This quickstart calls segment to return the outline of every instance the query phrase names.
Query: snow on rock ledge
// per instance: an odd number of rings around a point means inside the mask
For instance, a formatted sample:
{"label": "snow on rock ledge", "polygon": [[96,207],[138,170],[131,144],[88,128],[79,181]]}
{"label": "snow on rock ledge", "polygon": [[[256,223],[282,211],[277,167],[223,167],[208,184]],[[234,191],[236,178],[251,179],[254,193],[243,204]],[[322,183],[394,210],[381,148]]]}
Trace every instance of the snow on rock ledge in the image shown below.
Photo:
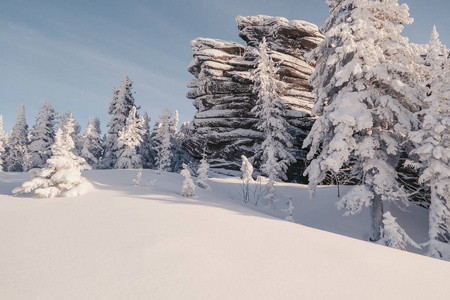
{"label": "snow on rock ledge", "polygon": [[[291,130],[295,139],[292,151],[299,163],[290,168],[290,179],[300,180],[297,175],[303,172],[303,162],[306,153],[300,148],[312,123],[310,113],[313,102],[313,98],[308,80],[315,67],[305,60],[304,54],[314,48],[324,38],[317,26],[304,21],[289,21],[284,18],[259,15],[248,17],[237,16],[236,20],[240,33],[240,37],[248,44],[245,46],[235,42],[204,38],[197,38],[191,42],[193,58],[187,70],[197,78],[189,82],[188,87],[192,89],[187,93],[187,97],[194,100],[193,104],[198,110],[188,130],[188,137],[183,147],[194,157],[200,158],[204,148],[212,161],[220,161],[220,167],[237,170],[240,166],[241,154],[251,158],[257,168],[260,163],[255,155],[260,146],[263,136],[255,127],[257,120],[251,112],[257,98],[252,92],[253,84],[250,78],[254,57],[250,49],[257,46],[264,36],[266,37],[270,50],[269,54],[279,66],[278,79],[286,84],[282,96],[288,107],[287,120],[292,125]],[[215,168],[213,162],[210,167]]]}

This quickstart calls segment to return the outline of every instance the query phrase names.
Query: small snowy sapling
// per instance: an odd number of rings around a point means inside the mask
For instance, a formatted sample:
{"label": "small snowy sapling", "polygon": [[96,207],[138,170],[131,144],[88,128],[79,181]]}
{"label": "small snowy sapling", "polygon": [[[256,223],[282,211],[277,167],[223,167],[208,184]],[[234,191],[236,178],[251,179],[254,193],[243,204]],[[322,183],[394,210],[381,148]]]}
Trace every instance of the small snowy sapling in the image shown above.
{"label": "small snowy sapling", "polygon": [[156,179],[151,180],[153,181],[148,182],[146,186],[150,189],[152,189],[156,181]]}
{"label": "small snowy sapling", "polygon": [[133,178],[134,186],[140,186],[140,184],[142,180],[142,169],[139,169],[139,170],[135,179],[134,180]]}
{"label": "small snowy sapling", "polygon": [[253,170],[253,166],[252,165],[249,161],[246,156],[243,155],[241,156],[242,160],[241,170],[242,172],[242,194],[244,203],[248,203],[250,200],[250,184],[254,181],[252,177]]}
{"label": "small snowy sapling", "polygon": [[201,162],[200,166],[197,172],[198,174],[197,185],[202,188],[205,189],[210,189],[210,187],[208,183],[207,184],[208,179],[208,175],[209,165],[206,159],[206,155],[204,152]]}
{"label": "small snowy sapling", "polygon": [[383,233],[384,237],[377,242],[380,244],[386,245],[390,247],[402,250],[406,250],[407,243],[416,248],[421,249],[421,247],[408,236],[404,230],[396,221],[396,218],[392,216],[388,210],[383,216],[383,222],[384,226]]}
{"label": "small snowy sapling", "polygon": [[184,181],[183,182],[182,192],[182,196],[187,197],[194,197],[195,195],[195,186],[193,181],[192,181],[190,172],[187,168],[187,165],[183,163],[182,165],[183,169],[181,170],[180,174],[185,177]]}
{"label": "small snowy sapling", "polygon": [[294,205],[293,207],[292,197],[290,197],[288,203],[287,201],[288,207],[287,209],[283,209],[282,212],[286,213],[287,217],[286,215],[285,220],[292,222],[296,222],[295,221],[293,217]]}

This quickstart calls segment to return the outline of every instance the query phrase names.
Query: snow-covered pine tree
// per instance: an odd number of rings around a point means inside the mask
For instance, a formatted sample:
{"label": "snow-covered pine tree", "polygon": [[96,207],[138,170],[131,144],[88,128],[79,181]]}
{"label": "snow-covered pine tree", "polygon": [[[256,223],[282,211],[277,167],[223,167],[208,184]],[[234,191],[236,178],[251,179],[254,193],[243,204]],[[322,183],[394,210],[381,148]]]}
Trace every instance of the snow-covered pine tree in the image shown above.
{"label": "snow-covered pine tree", "polygon": [[130,111],[125,126],[119,133],[117,141],[119,149],[117,156],[117,160],[115,168],[120,169],[133,169],[142,168],[142,164],[141,155],[136,151],[142,142],[142,136],[144,133],[143,125],[144,127],[144,117],[137,118],[136,108],[137,107],[133,106]]}
{"label": "snow-covered pine tree", "polygon": [[51,155],[51,146],[53,145],[55,136],[55,125],[56,113],[48,100],[42,107],[36,118],[36,122],[31,131],[29,139],[30,140],[29,147],[30,157],[31,163],[30,168],[42,168],[45,164],[47,160]]}
{"label": "snow-covered pine tree", "polygon": [[376,241],[382,237],[383,201],[402,201],[407,204],[407,194],[397,181],[396,167],[398,163],[401,143],[412,128],[416,128],[418,123],[413,114],[421,106],[420,93],[411,65],[413,61],[407,39],[400,34],[404,25],[412,22],[406,4],[399,5],[397,0],[382,1],[366,0],[329,0],[330,16],[322,29],[325,35],[324,41],[308,55],[309,59],[316,61],[316,68],[310,79],[316,99],[312,112],[320,116],[316,121],[310,133],[304,142],[304,146],[310,146],[310,151],[307,158],[313,160],[305,172],[309,177],[311,195],[313,198],[317,186],[329,171],[337,173],[344,166],[351,163],[355,172],[359,174],[360,184],[352,188],[338,203],[338,208],[347,208],[351,214],[359,212],[363,206],[370,206],[371,214],[371,240]]}
{"label": "snow-covered pine tree", "polygon": [[450,140],[450,70],[445,49],[440,41],[436,27],[434,27],[430,39],[426,60],[429,70],[429,79],[424,83],[427,87],[427,96],[424,101],[428,106],[419,113],[421,121],[421,129],[410,133],[410,139],[416,144],[416,148],[410,154],[418,158],[417,162],[411,164],[420,170],[419,182],[429,186],[431,193],[429,212],[429,249],[428,254],[433,257],[450,260]]}
{"label": "snow-covered pine tree", "polygon": [[3,128],[3,117],[4,116],[0,115],[0,172],[4,171],[3,170],[3,163],[5,152],[4,143],[5,145],[5,134]]}
{"label": "snow-covered pine tree", "polygon": [[195,185],[191,178],[191,176],[190,172],[187,167],[187,165],[183,163],[182,166],[183,169],[181,170],[180,174],[185,178],[183,182],[182,190],[181,194],[185,197],[194,197],[195,195]]}
{"label": "snow-covered pine tree", "polygon": [[107,112],[112,116],[110,122],[106,125],[109,127],[108,134],[104,142],[103,149],[104,147],[104,153],[102,161],[103,167],[107,169],[114,168],[117,162],[119,149],[118,142],[119,131],[124,128],[130,111],[135,104],[135,100],[132,91],[132,82],[126,75],[122,80],[121,86],[119,89],[113,88],[113,99]]}
{"label": "snow-covered pine tree", "polygon": [[152,147],[156,152],[155,163],[158,171],[170,171],[171,161],[173,156],[172,149],[173,128],[173,124],[171,120],[172,114],[168,109],[165,109],[159,117],[159,120],[156,121],[153,131],[152,138]]}
{"label": "snow-covered pine tree", "polygon": [[172,146],[171,149],[173,156],[171,162],[171,168],[173,172],[176,172],[182,168],[182,164],[185,163],[192,162],[192,158],[182,147],[182,145],[185,140],[185,127],[181,126],[180,130],[178,130],[179,117],[178,110],[176,110],[173,119],[171,120],[172,124],[171,135],[171,142]]}
{"label": "snow-covered pine tree", "polygon": [[286,107],[284,101],[279,97],[278,92],[281,83],[275,79],[276,73],[275,65],[268,53],[269,49],[264,36],[258,48],[254,50],[256,56],[255,63],[256,67],[251,76],[254,83],[253,93],[257,94],[256,106],[252,110],[258,119],[257,128],[264,133],[265,138],[261,146],[262,154],[262,160],[261,171],[267,175],[269,179],[267,186],[268,192],[267,196],[271,199],[272,205],[275,195],[274,182],[278,181],[281,179],[287,179],[286,174],[288,168],[290,164],[296,161],[286,148],[292,146],[291,142],[292,138],[288,131],[288,124],[284,118]]}
{"label": "snow-covered pine tree", "polygon": [[52,146],[52,156],[47,160],[46,167],[34,170],[35,176],[32,180],[22,184],[22,187],[15,188],[12,192],[16,195],[18,194],[29,193],[33,191],[40,196],[46,198],[50,198],[58,196],[76,196],[83,192],[76,188],[86,180],[81,175],[81,171],[90,168],[83,158],[77,156],[73,153],[74,143],[72,139],[72,135],[74,128],[74,121],[69,115],[63,126],[58,129],[55,136],[55,142]]}
{"label": "snow-covered pine tree", "polygon": [[147,169],[152,168],[154,165],[154,158],[152,154],[151,147],[152,140],[151,142],[150,120],[151,120],[146,111],[143,116],[144,121],[142,129],[144,130],[144,134],[142,136],[142,142],[138,150],[138,152],[141,156],[142,162],[142,166]]}
{"label": "snow-covered pine tree", "polygon": [[25,113],[25,108],[23,104],[22,104],[16,123],[13,128],[8,142],[8,151],[5,158],[5,162],[8,171],[17,172],[27,171],[27,166],[31,165],[27,162],[28,152],[28,126],[26,122]]}
{"label": "snow-covered pine tree", "polygon": [[378,243],[384,245],[401,250],[406,250],[407,243],[416,248],[421,249],[421,247],[408,236],[404,230],[396,221],[396,218],[392,216],[389,211],[383,214],[383,222],[384,226],[383,231],[383,238],[378,241]]}
{"label": "snow-covered pine tree", "polygon": [[83,136],[82,137],[82,142],[83,146],[81,150],[81,157],[85,159],[85,161],[94,169],[98,169],[100,160],[103,151],[101,143],[100,132],[100,125],[99,127],[100,122],[98,118],[91,118],[88,123]]}
{"label": "snow-covered pine tree", "polygon": [[209,165],[206,158],[206,153],[203,153],[202,158],[200,161],[200,165],[197,172],[198,174],[197,185],[202,188],[205,189],[210,189],[210,187],[208,183],[208,177]]}

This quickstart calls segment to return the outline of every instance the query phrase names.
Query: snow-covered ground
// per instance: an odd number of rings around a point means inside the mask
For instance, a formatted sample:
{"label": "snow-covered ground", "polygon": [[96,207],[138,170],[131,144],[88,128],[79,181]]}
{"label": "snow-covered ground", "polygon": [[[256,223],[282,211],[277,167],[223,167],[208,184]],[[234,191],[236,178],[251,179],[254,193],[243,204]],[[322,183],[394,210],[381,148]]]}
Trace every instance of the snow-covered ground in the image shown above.
{"label": "snow-covered ground", "polygon": [[[180,195],[183,177],[178,174],[164,173],[157,175],[154,171],[146,170],[142,171],[142,184],[138,187],[132,186],[138,170],[110,170],[106,171],[88,171],[83,174],[93,183],[95,189],[83,196],[71,198],[37,199],[30,197],[11,197],[11,190],[30,178],[28,173],[0,173],[0,299],[448,299],[450,292],[450,263],[412,253],[397,250],[363,241],[368,235],[367,210],[356,216],[344,218],[334,205],[337,200],[337,187],[319,187],[317,199],[310,200],[305,186],[292,184],[279,184],[277,190],[279,199],[276,210],[264,206],[264,198],[256,209],[253,203],[244,204],[240,199],[241,186],[238,178],[218,178],[210,181],[211,190],[196,189],[197,196],[191,200]],[[427,221],[426,211],[412,206],[405,212],[392,205],[390,212],[418,244],[426,241]],[[286,204],[291,196],[294,206],[294,220],[302,225],[284,221]],[[144,185],[156,178],[154,186],[150,189]]]}

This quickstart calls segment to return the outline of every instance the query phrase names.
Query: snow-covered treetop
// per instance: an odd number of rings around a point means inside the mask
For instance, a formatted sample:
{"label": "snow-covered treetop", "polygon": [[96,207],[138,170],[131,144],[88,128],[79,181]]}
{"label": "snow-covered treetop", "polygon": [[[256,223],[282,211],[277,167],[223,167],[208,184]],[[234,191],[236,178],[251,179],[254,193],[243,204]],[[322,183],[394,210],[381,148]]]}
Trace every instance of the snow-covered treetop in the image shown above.
{"label": "snow-covered treetop", "polygon": [[[409,138],[419,146],[410,152],[419,155],[421,163],[415,164],[411,165],[423,167],[424,171],[420,178],[421,182],[428,182],[434,179],[446,179],[450,171],[448,164],[450,160],[450,142],[448,139],[450,135],[450,81],[449,77],[450,69],[449,63],[450,59],[447,58],[445,48],[440,41],[436,28],[434,26],[430,39],[426,60],[428,67],[428,79],[424,82],[428,96],[423,100],[428,106],[418,113],[422,120],[421,129],[410,133]],[[441,184],[445,184],[444,180]]]}
{"label": "snow-covered treetop", "polygon": [[99,133],[100,126],[100,122],[98,118],[90,118],[90,119],[86,128],[85,129],[83,137],[88,137],[92,139],[96,139],[99,140],[100,138],[100,131]]}
{"label": "snow-covered treetop", "polygon": [[39,140],[44,138],[48,140],[47,141],[52,143],[54,139],[54,127],[56,123],[55,121],[56,117],[56,113],[48,100],[42,107],[36,118],[36,123],[33,125],[33,129],[31,133],[31,141],[37,139]]}
{"label": "snow-covered treetop", "polygon": [[28,126],[26,122],[25,111],[25,109],[24,104],[22,104],[18,115],[17,120],[12,130],[12,132],[9,143],[14,145],[18,144],[24,146],[28,143]]}
{"label": "snow-covered treetop", "polygon": [[[318,69],[309,80],[316,88],[317,101],[313,109],[313,114],[321,114],[328,98],[336,94],[336,90],[353,91],[362,91],[367,90],[367,85],[361,83],[357,85],[347,86],[349,82],[371,82],[376,81],[392,90],[392,94],[407,95],[409,101],[403,105],[411,106],[416,110],[420,105],[418,91],[409,85],[409,81],[414,81],[416,76],[411,75],[414,54],[408,46],[408,39],[400,34],[403,29],[403,24],[411,24],[413,19],[409,17],[408,6],[405,4],[399,5],[398,0],[380,1],[354,0],[342,0],[338,1],[329,1],[331,15],[322,29],[326,35],[324,41],[307,56],[310,60],[316,59]],[[334,77],[328,77],[329,73],[334,73]]]}
{"label": "snow-covered treetop", "polygon": [[109,129],[108,133],[113,134],[117,134],[122,128],[125,125],[129,112],[134,105],[135,101],[132,91],[133,87],[132,86],[133,82],[128,78],[130,77],[126,76],[122,79],[122,83],[119,89],[113,88],[113,99],[110,104],[108,111],[109,114],[113,115],[110,122],[108,124]]}

